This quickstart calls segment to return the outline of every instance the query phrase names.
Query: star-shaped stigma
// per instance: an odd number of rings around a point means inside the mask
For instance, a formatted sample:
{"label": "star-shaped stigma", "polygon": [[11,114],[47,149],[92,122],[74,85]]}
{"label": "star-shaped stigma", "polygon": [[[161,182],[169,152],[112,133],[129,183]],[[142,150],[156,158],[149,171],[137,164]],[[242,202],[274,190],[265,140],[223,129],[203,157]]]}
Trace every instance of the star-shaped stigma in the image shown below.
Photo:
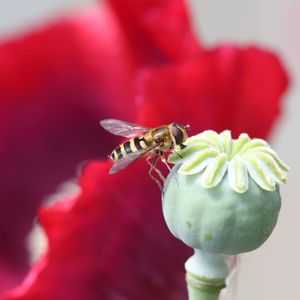
{"label": "star-shaped stigma", "polygon": [[238,193],[244,193],[248,190],[249,184],[249,176],[263,189],[269,191],[275,191],[277,183],[285,183],[287,179],[287,173],[289,168],[278,156],[266,141],[256,138],[251,140],[247,133],[242,133],[238,139],[232,139],[230,130],[226,130],[219,134],[212,130],[208,130],[191,137],[184,143],[187,147],[182,150],[178,148],[169,156],[168,161],[174,164],[180,164],[179,173],[186,175],[200,174],[200,181],[202,185],[207,188],[212,188],[218,185],[225,176],[228,176],[229,186]]}

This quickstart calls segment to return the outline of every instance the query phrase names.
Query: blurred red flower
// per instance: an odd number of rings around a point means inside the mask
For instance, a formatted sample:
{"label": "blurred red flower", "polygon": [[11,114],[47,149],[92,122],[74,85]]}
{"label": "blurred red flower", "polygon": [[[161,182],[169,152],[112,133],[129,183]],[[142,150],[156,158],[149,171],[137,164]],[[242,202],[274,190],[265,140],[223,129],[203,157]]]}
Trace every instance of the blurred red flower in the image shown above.
{"label": "blurred red flower", "polygon": [[[143,66],[160,64],[172,61],[178,61],[183,57],[191,57],[200,51],[199,47],[190,31],[182,1],[160,1],[150,7],[151,2],[137,2],[131,14],[129,25],[126,15],[122,16],[119,3],[115,1],[112,8],[106,6],[92,7],[47,28],[40,29],[26,36],[0,45],[0,136],[1,140],[0,153],[1,172],[0,203],[0,291],[16,284],[17,275],[24,276],[27,269],[27,256],[25,246],[25,238],[31,227],[38,205],[45,195],[54,191],[59,183],[75,175],[76,168],[81,161],[93,158],[105,157],[109,151],[113,140],[112,136],[101,131],[98,121],[105,117],[118,117],[134,121],[138,105],[134,101],[134,80],[136,72]],[[143,24],[144,20],[151,18],[160,21],[160,16],[174,20],[171,26],[155,28],[152,22]],[[182,35],[184,43],[179,47],[170,42],[178,35]],[[160,33],[171,37],[166,46],[164,39],[159,41]]]}
{"label": "blurred red flower", "polygon": [[[19,40],[7,43],[0,47],[1,163],[5,171],[1,174],[0,242],[1,246],[0,261],[3,265],[0,275],[3,290],[13,285],[26,270],[24,239],[30,228],[36,207],[45,194],[50,193],[58,183],[72,176],[79,161],[106,155],[114,145],[112,137],[100,130],[97,122],[104,117],[115,117],[151,126],[173,121],[191,124],[194,133],[210,128],[216,130],[231,129],[234,135],[246,130],[252,137],[267,137],[278,114],[281,97],[287,86],[287,76],[278,59],[272,53],[252,47],[242,49],[226,45],[208,51],[198,45],[189,25],[183,0],[130,0],[110,0],[111,6],[101,5]],[[11,292],[9,299],[179,299],[184,299],[183,264],[188,250],[171,237],[164,226],[160,211],[159,192],[148,177],[145,165],[141,162],[114,176],[108,176],[109,162],[92,162],[86,167],[80,180],[81,194],[71,200],[66,199],[51,207],[41,209],[40,220],[47,233],[49,244],[47,252],[33,268],[22,285]]]}

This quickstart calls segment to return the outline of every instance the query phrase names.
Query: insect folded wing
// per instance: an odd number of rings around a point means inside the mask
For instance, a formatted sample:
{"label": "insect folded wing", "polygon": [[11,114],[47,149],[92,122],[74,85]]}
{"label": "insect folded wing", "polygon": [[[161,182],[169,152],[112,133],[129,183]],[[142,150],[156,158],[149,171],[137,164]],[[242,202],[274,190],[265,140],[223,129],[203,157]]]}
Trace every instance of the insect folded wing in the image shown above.
{"label": "insect folded wing", "polygon": [[146,154],[149,151],[144,150],[142,151],[141,151],[129,154],[125,156],[120,159],[116,160],[109,172],[110,174],[114,174],[125,168],[138,159],[142,156]]}
{"label": "insect folded wing", "polygon": [[101,121],[100,120],[100,125],[106,130],[112,134],[124,137],[131,138],[145,133],[149,131],[150,129],[151,128],[144,127],[137,124],[127,122],[115,119],[106,119]]}

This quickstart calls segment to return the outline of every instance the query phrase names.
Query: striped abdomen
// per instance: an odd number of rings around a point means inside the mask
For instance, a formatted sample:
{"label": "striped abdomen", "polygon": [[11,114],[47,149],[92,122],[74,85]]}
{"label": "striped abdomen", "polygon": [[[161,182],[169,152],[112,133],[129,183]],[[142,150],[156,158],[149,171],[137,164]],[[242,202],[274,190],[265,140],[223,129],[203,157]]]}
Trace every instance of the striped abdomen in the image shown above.
{"label": "striped abdomen", "polygon": [[149,144],[145,139],[144,137],[136,137],[127,141],[119,146],[110,154],[110,158],[113,160],[117,160],[129,154],[137,152],[148,148]]}

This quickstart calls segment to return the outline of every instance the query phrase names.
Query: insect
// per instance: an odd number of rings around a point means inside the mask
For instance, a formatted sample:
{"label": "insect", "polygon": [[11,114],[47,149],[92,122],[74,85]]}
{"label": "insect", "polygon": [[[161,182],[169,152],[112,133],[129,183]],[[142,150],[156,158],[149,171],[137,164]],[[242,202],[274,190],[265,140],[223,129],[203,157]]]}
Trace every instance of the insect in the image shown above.
{"label": "insect", "polygon": [[156,166],[159,159],[166,165],[169,171],[171,170],[163,154],[170,151],[175,151],[174,146],[179,145],[181,149],[185,147],[184,143],[188,136],[186,131],[189,129],[189,125],[184,126],[177,123],[170,123],[169,125],[165,125],[153,128],[144,127],[136,124],[114,119],[106,119],[101,121],[100,122],[101,126],[109,132],[115,135],[125,137],[130,139],[123,143],[113,150],[109,156],[114,162],[114,164],[110,170],[110,174],[116,173],[125,168],[138,159],[138,158],[145,157],[147,162],[150,167],[149,171],[149,175],[158,185],[162,190],[162,185],[158,179],[153,176],[152,172],[155,171],[162,181],[164,182],[165,178]]}

